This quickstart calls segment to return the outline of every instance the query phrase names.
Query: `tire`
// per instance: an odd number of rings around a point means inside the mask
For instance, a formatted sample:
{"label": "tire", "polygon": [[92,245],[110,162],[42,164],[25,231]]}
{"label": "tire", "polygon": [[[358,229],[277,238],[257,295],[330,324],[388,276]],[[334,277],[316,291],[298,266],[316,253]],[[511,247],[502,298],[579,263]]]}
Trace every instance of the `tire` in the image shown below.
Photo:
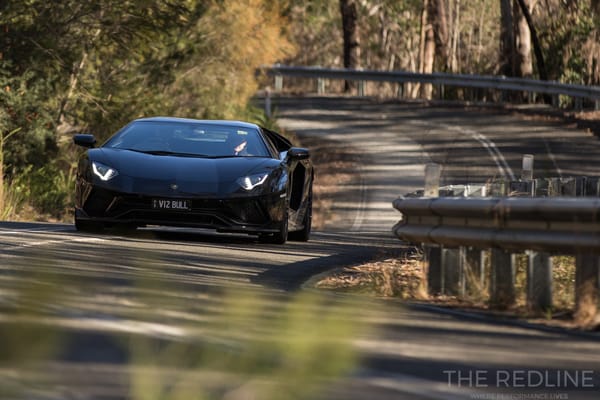
{"label": "tire", "polygon": [[75,227],[77,231],[84,232],[93,232],[97,233],[102,232],[103,228],[103,224],[96,222],[85,220],[81,220],[77,218],[75,218]]}
{"label": "tire", "polygon": [[137,229],[137,225],[136,224],[126,223],[121,223],[114,225],[112,228],[116,233],[125,235],[129,234],[133,234]]}
{"label": "tire", "polygon": [[258,236],[260,240],[265,243],[280,244],[280,245],[285,244],[288,238],[288,219],[287,214],[284,220],[281,225],[279,232],[272,234]]}
{"label": "tire", "polygon": [[312,193],[310,197],[309,197],[305,215],[303,219],[303,228],[298,231],[289,232],[288,236],[288,240],[305,242],[309,241],[312,224]]}

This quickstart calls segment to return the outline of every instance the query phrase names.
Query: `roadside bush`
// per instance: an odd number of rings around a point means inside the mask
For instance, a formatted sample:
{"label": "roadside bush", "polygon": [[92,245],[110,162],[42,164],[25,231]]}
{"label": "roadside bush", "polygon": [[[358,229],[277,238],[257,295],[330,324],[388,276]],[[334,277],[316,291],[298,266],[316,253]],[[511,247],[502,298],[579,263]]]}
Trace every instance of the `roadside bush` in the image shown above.
{"label": "roadside bush", "polygon": [[35,214],[35,219],[44,218],[63,219],[73,204],[74,188],[74,177],[73,168],[66,168],[58,162],[54,162],[36,170],[31,166],[26,167],[20,174],[14,176],[5,189],[5,207],[2,213],[2,219],[30,219],[28,214]]}
{"label": "roadside bush", "polygon": [[71,168],[66,170],[60,167],[57,163],[53,163],[34,171],[30,173],[29,179],[31,191],[29,201],[32,206],[39,212],[43,214],[49,214],[54,217],[59,218],[65,214],[67,207],[73,203],[74,185],[73,173]]}

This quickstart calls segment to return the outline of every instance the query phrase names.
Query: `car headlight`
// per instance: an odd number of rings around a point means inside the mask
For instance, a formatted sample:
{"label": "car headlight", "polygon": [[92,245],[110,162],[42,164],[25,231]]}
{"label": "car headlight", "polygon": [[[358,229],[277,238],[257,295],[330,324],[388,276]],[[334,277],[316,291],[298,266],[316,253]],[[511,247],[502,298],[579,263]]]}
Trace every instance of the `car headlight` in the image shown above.
{"label": "car headlight", "polygon": [[269,175],[267,172],[263,173],[255,174],[244,177],[239,178],[235,181],[244,189],[249,191],[260,185],[264,183]]}
{"label": "car headlight", "polygon": [[99,177],[102,181],[107,181],[117,176],[118,175],[118,171],[113,168],[110,167],[96,161],[92,161],[92,169],[95,175]]}

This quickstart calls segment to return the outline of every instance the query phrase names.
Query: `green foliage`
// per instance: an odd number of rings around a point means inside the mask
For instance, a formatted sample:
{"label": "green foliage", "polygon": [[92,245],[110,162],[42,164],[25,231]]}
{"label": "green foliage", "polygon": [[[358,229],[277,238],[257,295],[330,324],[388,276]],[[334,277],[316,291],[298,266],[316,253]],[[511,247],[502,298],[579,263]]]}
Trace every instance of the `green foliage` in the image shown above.
{"label": "green foliage", "polygon": [[[69,203],[66,192],[69,169],[78,153],[69,146],[73,132],[92,132],[102,141],[131,119],[154,115],[214,118],[235,118],[246,113],[246,105],[257,89],[254,69],[263,64],[270,64],[290,54],[294,49],[285,36],[286,21],[279,6],[285,3],[256,0],[195,1],[163,0],[148,2],[144,0],[104,0],[93,2],[66,0],[58,3],[39,0],[10,0],[0,5],[0,131],[3,135],[19,127],[23,131],[4,145],[4,172],[9,179],[23,173],[30,166],[34,167],[26,175],[34,185],[29,202],[42,213]],[[67,158],[66,162],[55,162],[59,153]],[[61,214],[63,210],[55,209],[52,214]]]}
{"label": "green foliage", "polygon": [[56,154],[57,149],[53,139],[52,131],[47,128],[52,125],[50,115],[38,106],[39,99],[44,96],[47,86],[43,81],[37,80],[34,71],[28,70],[19,75],[11,75],[12,64],[8,62],[0,62],[0,134],[7,136],[11,131],[19,130],[19,132],[4,142],[4,155],[5,170],[9,175],[23,170],[27,165],[40,166],[47,160]]}
{"label": "green foliage", "polygon": [[[78,345],[77,333],[96,332],[97,324],[80,315],[103,315],[119,325],[119,329],[102,329],[102,334],[125,354],[126,365],[114,365],[116,370],[110,370],[110,363],[99,369],[90,368],[89,387],[82,387],[82,395],[97,382],[94,373],[127,371],[126,397],[135,400],[180,400],[237,398],[274,399],[310,399],[318,397],[319,391],[352,371],[359,355],[353,341],[368,333],[368,323],[357,315],[357,308],[365,309],[365,299],[343,298],[315,292],[287,293],[254,289],[244,285],[199,292],[197,286],[173,279],[161,259],[151,260],[148,255],[132,253],[131,257],[136,260],[131,266],[130,285],[115,287],[97,284],[97,280],[80,274],[82,268],[88,270],[93,265],[65,258],[62,265],[52,262],[52,254],[35,253],[27,257],[12,258],[2,267],[11,272],[0,307],[0,361],[0,380],[10,371],[9,384],[0,385],[0,398],[60,397],[71,378],[58,376],[46,366],[60,361],[66,350]],[[84,348],[93,353],[98,349]]]}
{"label": "green foliage", "polygon": [[67,206],[73,206],[74,180],[72,170],[65,171],[62,167],[54,163],[32,171],[31,170],[25,175],[30,189],[28,197],[32,206],[41,213],[48,214],[60,218]]}
{"label": "green foliage", "polygon": [[552,10],[546,10],[552,17],[543,14],[537,17],[540,28],[540,36],[545,47],[546,61],[550,78],[556,80],[569,83],[589,84],[600,81],[600,76],[594,76],[593,66],[588,64],[600,61],[600,56],[591,54],[590,52],[598,51],[598,47],[591,44],[590,40],[595,42],[594,35],[600,31],[600,22],[589,8],[589,4],[583,2],[576,8],[564,7],[557,7]]}
{"label": "green foliage", "polygon": [[[68,145],[72,133],[89,132],[96,134],[101,141],[133,118],[155,115],[207,118],[253,118],[247,104],[258,88],[255,71],[258,66],[281,62],[305,65],[342,66],[342,44],[339,2],[319,0],[215,0],[209,1],[181,0],[104,0],[89,2],[66,0],[57,3],[40,0],[9,0],[0,3],[0,132],[3,136],[17,128],[22,131],[4,144],[2,173],[11,179],[31,165],[34,170],[47,167],[60,153],[69,159],[62,170],[68,179],[68,169],[78,154]],[[600,82],[600,21],[587,2],[562,2],[550,0],[545,7],[537,6],[532,11],[546,55],[551,78],[570,82],[593,84]],[[367,0],[358,2],[362,69],[419,70],[423,1]],[[436,60],[436,70],[450,69],[458,73],[496,74],[500,25],[499,6],[489,7],[484,0],[452,1],[447,2],[449,60]],[[39,206],[43,209],[66,202],[49,195]],[[394,86],[373,85],[378,94],[395,93]],[[47,182],[47,177],[33,179],[37,183]]]}
{"label": "green foliage", "polygon": [[0,211],[0,220],[13,220],[18,217],[18,213],[26,202],[30,194],[29,188],[23,174],[15,175],[10,181],[3,181],[4,188],[3,192],[3,207]]}
{"label": "green foliage", "polygon": [[[358,356],[350,341],[363,331],[366,326],[355,320],[353,304],[330,304],[326,296],[310,293],[275,299],[249,291],[230,290],[225,296],[216,316],[198,326],[186,326],[184,338],[160,346],[155,338],[134,337],[129,343],[135,367],[132,382],[132,398],[137,400],[214,399],[222,398],[293,399],[311,399],[323,385],[329,383],[349,372],[355,364]],[[168,303],[167,308],[177,307],[177,303]],[[155,303],[157,299],[148,299],[149,304]],[[173,370],[179,373],[164,373]],[[159,306],[165,308],[164,302]]]}

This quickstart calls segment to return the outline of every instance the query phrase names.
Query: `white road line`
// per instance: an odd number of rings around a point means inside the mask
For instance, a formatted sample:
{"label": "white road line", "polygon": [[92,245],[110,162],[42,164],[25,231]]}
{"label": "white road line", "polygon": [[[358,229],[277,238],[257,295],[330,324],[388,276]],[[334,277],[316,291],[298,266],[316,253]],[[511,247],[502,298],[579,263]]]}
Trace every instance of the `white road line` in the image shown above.
{"label": "white road line", "polygon": [[360,178],[359,187],[360,187],[359,191],[360,195],[360,203],[358,206],[356,215],[352,225],[350,229],[351,232],[359,232],[364,217],[367,201],[366,196],[367,198],[367,192],[364,181],[364,176],[363,171],[361,167],[359,167],[358,174]]}
{"label": "white road line", "polygon": [[[458,126],[443,124],[441,124],[436,126],[447,130],[457,132],[461,134],[467,134],[480,143],[488,152],[498,168],[499,171],[502,176],[508,175],[511,180],[516,180],[515,175],[502,154],[493,141],[489,139],[481,133]],[[424,122],[419,122],[414,124],[423,127],[431,127],[431,124]]]}
{"label": "white road line", "polygon": [[544,138],[544,143],[547,153],[553,164],[560,179],[561,177],[562,179],[562,171],[558,165],[555,157],[551,150],[551,149],[547,140],[545,139]]}
{"label": "white road line", "polygon": [[512,170],[499,150],[493,142],[480,133],[476,132],[470,132],[473,138],[480,142],[483,146],[488,152],[498,167],[499,170],[502,175],[507,174],[510,176],[511,180],[516,180],[515,176]]}
{"label": "white road line", "polygon": [[[30,241],[23,243],[14,243],[13,245],[17,247],[23,248],[27,248],[43,246],[71,242],[82,243],[103,242],[107,241],[106,239],[91,237],[83,237],[79,238],[52,239],[35,241]],[[0,231],[0,235],[9,235],[22,234],[27,232],[25,231]]]}

